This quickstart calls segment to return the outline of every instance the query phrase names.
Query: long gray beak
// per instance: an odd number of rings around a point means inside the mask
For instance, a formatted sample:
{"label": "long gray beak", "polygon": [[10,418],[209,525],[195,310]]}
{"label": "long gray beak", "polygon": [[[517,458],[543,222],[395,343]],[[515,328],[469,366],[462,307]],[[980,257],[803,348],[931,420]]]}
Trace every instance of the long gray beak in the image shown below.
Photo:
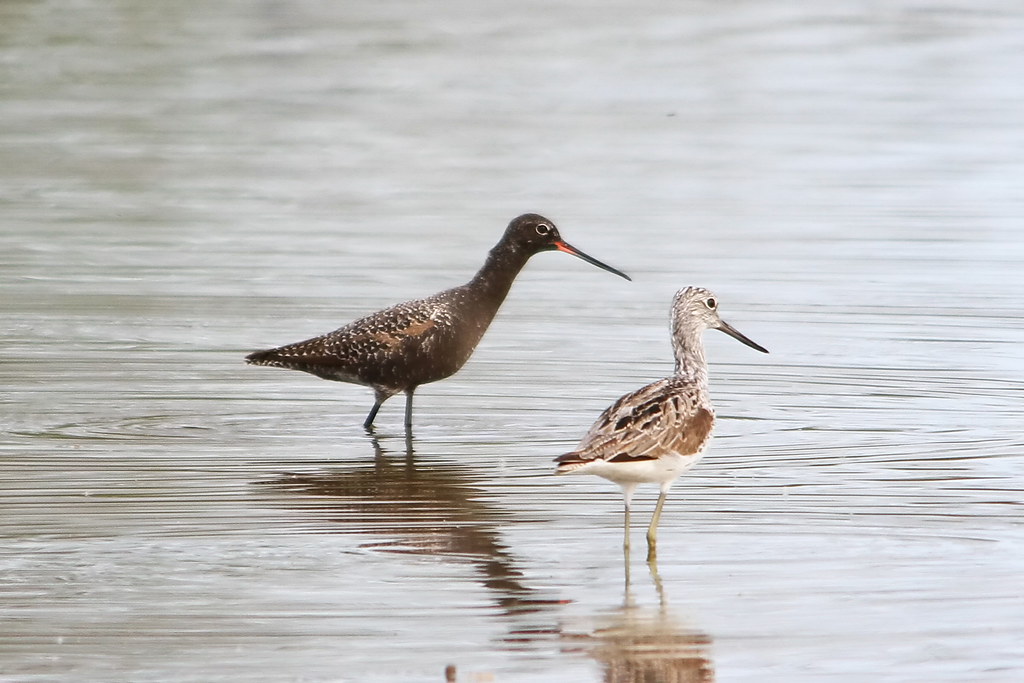
{"label": "long gray beak", "polygon": [[754,349],[767,354],[768,350],[753,341],[724,321],[719,320],[719,325],[717,328],[746,345]]}

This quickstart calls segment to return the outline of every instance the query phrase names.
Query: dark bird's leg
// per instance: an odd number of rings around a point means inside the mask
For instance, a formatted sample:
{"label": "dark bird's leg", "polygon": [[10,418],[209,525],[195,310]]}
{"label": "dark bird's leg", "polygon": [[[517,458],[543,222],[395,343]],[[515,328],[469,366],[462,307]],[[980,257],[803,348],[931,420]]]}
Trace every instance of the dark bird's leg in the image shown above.
{"label": "dark bird's leg", "polygon": [[391,396],[376,389],[375,394],[375,402],[363,424],[365,430],[371,431],[372,429],[373,422],[382,404]]}
{"label": "dark bird's leg", "polygon": [[412,414],[413,394],[416,388],[411,388],[406,391],[405,422],[405,427],[407,432],[411,431],[412,423]]}

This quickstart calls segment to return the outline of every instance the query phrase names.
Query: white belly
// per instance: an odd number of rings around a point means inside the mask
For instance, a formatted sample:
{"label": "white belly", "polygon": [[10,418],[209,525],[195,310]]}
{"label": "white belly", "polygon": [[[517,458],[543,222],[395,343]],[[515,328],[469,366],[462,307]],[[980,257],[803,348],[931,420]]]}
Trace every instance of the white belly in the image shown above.
{"label": "white belly", "polygon": [[673,453],[664,455],[655,460],[648,460],[617,462],[596,461],[574,471],[574,473],[585,473],[600,476],[618,484],[663,483],[674,480],[694,466],[702,457],[703,451],[694,454],[682,455]]}

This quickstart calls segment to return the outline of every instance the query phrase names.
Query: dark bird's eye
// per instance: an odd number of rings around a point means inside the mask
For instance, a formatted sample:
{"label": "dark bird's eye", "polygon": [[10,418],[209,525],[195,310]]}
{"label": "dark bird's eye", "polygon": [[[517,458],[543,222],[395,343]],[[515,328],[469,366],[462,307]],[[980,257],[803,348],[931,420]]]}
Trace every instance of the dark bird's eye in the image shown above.
{"label": "dark bird's eye", "polygon": [[550,234],[552,229],[550,225],[544,223],[540,223],[536,225],[536,231],[539,235],[546,236]]}
{"label": "dark bird's eye", "polygon": [[716,309],[717,304],[716,300],[713,298],[708,298],[705,302],[707,307],[712,310]]}

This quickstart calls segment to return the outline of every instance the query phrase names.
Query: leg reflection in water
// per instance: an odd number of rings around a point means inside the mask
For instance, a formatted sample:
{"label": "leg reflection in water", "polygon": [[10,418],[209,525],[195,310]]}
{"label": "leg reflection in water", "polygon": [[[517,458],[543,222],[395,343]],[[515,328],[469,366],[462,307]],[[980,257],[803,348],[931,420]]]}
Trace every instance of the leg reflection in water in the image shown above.
{"label": "leg reflection in water", "polygon": [[716,679],[711,654],[711,638],[704,632],[672,616],[656,561],[649,562],[648,567],[658,600],[657,608],[637,605],[630,579],[629,554],[625,556],[625,587],[622,607],[595,616],[596,627],[588,633],[580,635],[562,634],[573,645],[565,649],[573,652],[584,651],[601,665],[604,683],[645,683],[652,680],[661,683],[711,683]]}

